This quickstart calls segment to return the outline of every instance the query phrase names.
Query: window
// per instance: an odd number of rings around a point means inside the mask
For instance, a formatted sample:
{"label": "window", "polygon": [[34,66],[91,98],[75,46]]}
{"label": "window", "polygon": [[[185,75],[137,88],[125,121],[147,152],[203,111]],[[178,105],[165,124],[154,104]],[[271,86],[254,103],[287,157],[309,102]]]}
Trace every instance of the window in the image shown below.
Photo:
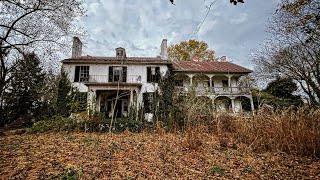
{"label": "window", "polygon": [[74,82],[85,82],[89,81],[89,66],[77,66],[76,65],[75,70]]}
{"label": "window", "polygon": [[127,67],[121,66],[109,66],[109,82],[126,82],[127,78]]}
{"label": "window", "polygon": [[143,93],[143,97],[144,111],[146,113],[151,113],[153,109],[154,93],[150,92],[149,93],[147,92],[145,93]]}
{"label": "window", "polygon": [[160,79],[161,75],[160,77],[160,67],[147,67],[147,82],[150,83],[158,83]]}

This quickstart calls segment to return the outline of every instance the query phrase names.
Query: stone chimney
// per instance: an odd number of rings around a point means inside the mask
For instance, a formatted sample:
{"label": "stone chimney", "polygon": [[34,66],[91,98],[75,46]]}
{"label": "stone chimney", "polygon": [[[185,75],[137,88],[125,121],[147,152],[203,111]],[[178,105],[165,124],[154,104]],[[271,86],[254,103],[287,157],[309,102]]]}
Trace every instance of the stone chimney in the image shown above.
{"label": "stone chimney", "polygon": [[227,62],[227,60],[226,56],[221,56],[220,58],[220,62]]}
{"label": "stone chimney", "polygon": [[162,60],[168,60],[167,44],[167,39],[163,39],[161,45],[161,49],[160,56]]}
{"label": "stone chimney", "polygon": [[116,55],[117,59],[125,59],[126,57],[126,52],[124,48],[120,47],[119,47],[115,49],[116,51]]}
{"label": "stone chimney", "polygon": [[76,58],[81,56],[82,54],[82,44],[81,40],[77,37],[73,37],[72,53],[72,58]]}

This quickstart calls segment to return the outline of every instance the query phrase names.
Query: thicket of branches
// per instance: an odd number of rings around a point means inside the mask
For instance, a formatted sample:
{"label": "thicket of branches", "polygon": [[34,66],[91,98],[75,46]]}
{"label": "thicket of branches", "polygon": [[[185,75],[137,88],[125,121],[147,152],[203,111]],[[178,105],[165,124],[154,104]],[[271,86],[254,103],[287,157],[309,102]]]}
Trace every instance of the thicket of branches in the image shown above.
{"label": "thicket of branches", "polygon": [[270,23],[269,27],[271,36],[271,40],[267,42],[260,52],[253,58],[257,66],[257,72],[261,72],[262,76],[268,76],[272,78],[279,76],[291,78],[297,83],[299,84],[301,91],[305,94],[312,105],[320,105],[320,5],[319,0],[296,0],[292,1],[286,0],[281,2]]}
{"label": "thicket of branches", "polygon": [[41,61],[49,60],[60,50],[64,48],[67,41],[67,37],[73,34],[81,33],[74,23],[76,17],[83,15],[84,11],[82,7],[83,0],[30,0],[26,1],[12,0],[1,0],[0,3],[0,119],[3,119],[3,96],[6,89],[12,78],[12,75],[20,61],[27,53],[35,52],[40,57]]}

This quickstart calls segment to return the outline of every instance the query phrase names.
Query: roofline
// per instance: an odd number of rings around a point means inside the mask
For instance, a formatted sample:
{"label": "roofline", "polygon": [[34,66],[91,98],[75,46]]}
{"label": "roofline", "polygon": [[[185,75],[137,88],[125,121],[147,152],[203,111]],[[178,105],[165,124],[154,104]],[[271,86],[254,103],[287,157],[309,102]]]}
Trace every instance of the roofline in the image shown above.
{"label": "roofline", "polygon": [[209,71],[193,70],[174,70],[172,71],[177,72],[192,73],[215,73],[215,74],[219,73],[224,74],[228,73],[231,74],[229,73],[238,74],[248,74],[254,72],[251,70],[246,72],[242,72],[238,71],[239,72],[231,71]]}
{"label": "roofline", "polygon": [[121,61],[117,60],[118,61],[110,60],[86,60],[84,59],[80,60],[76,60],[66,59],[61,61],[64,64],[123,64],[141,64],[146,65],[150,64],[161,65],[167,65],[172,64],[172,63],[168,61],[162,60],[163,61],[164,62],[160,62],[161,60],[154,62],[152,61],[148,62],[149,60],[138,62],[140,61],[125,60]]}

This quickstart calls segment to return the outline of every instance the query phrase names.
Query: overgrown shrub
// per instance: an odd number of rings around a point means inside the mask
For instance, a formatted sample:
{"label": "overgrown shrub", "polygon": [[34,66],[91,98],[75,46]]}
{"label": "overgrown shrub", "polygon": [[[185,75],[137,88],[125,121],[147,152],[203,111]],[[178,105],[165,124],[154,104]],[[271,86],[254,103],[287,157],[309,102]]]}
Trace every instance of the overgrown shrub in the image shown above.
{"label": "overgrown shrub", "polygon": [[31,130],[32,133],[40,133],[50,131],[66,131],[70,132],[75,130],[75,128],[79,126],[79,123],[78,123],[72,119],[59,116],[55,116],[55,117],[48,119],[36,122],[32,125]]}

